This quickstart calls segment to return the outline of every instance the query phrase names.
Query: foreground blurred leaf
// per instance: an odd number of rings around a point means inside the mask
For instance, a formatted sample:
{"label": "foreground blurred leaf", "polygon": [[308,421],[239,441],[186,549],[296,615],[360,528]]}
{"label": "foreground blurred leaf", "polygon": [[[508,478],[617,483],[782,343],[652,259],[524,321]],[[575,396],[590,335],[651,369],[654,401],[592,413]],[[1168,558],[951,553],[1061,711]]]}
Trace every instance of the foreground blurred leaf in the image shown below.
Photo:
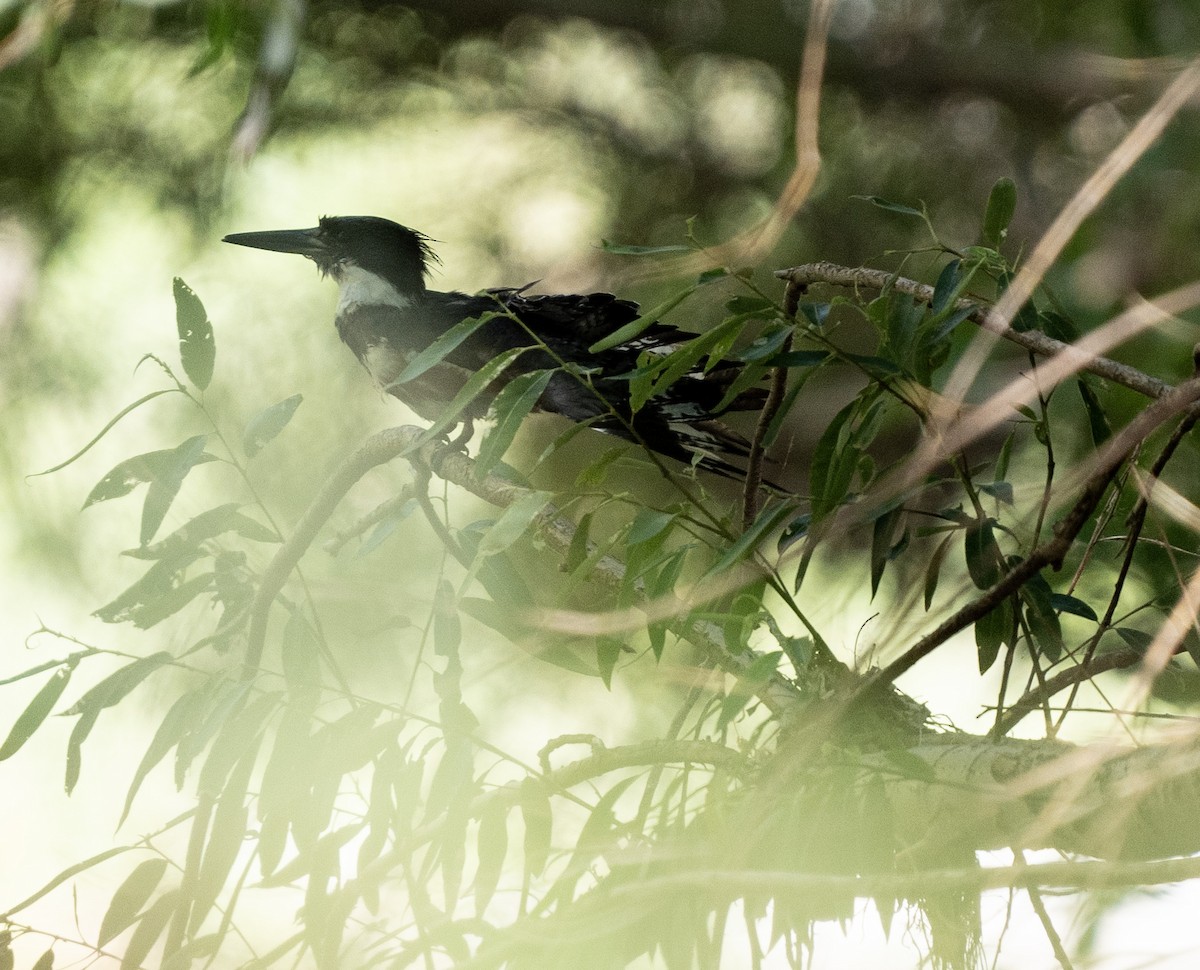
{"label": "foreground blurred leaf", "polygon": [[247,423],[243,438],[243,448],[246,456],[252,458],[256,456],[265,444],[271,441],[287,426],[303,399],[302,394],[295,394],[262,410]]}

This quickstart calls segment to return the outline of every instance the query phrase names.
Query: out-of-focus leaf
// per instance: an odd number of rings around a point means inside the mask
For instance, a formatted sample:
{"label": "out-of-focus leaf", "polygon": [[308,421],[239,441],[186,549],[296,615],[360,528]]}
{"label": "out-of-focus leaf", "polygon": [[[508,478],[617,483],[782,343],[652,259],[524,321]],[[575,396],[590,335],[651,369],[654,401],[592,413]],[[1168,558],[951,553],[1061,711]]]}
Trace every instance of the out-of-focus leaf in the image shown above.
{"label": "out-of-focus leaf", "polygon": [[623,641],[611,636],[598,636],[596,640],[596,657],[599,674],[606,688],[611,689],[612,676],[617,662],[625,647]]}
{"label": "out-of-focus leaf", "polygon": [[164,893],[141,917],[126,949],[119,970],[140,970],[146,962],[146,957],[174,913],[176,906],[182,902],[180,890],[176,889]]}
{"label": "out-of-focus leaf", "polygon": [[195,386],[201,390],[207,389],[211,381],[215,360],[215,343],[213,329],[201,300],[181,278],[175,277],[173,287],[182,364],[185,373]]}
{"label": "out-of-focus leaf", "polygon": [[60,666],[50,677],[18,717],[0,748],[0,761],[7,759],[17,752],[33,734],[48,716],[69,682],[72,668],[68,666]]}
{"label": "out-of-focus leaf", "polygon": [[295,701],[308,709],[314,707],[319,697],[320,687],[320,677],[319,664],[320,648],[316,633],[300,611],[292,611],[285,626],[281,648],[281,661],[289,692]]}
{"label": "out-of-focus leaf", "polygon": [[297,393],[260,411],[247,423],[243,437],[243,448],[247,457],[253,458],[288,425],[303,399],[302,395]]}
{"label": "out-of-focus leaf", "polygon": [[203,695],[196,690],[180,695],[165,715],[136,770],[125,800],[118,827],[125,821],[137,792],[148,773],[181,739],[203,701]]}
{"label": "out-of-focus leaf", "polygon": [[497,887],[508,847],[507,818],[507,805],[497,802],[488,807],[480,816],[478,829],[477,848],[478,862],[474,884],[475,914],[481,918]]}
{"label": "out-of-focus leaf", "polygon": [[904,204],[893,202],[878,196],[852,196],[852,198],[869,202],[879,208],[899,214],[925,219],[925,213],[921,210]]}
{"label": "out-of-focus leaf", "polygon": [[684,245],[645,246],[639,245],[617,244],[602,238],[600,248],[604,251],[612,254],[640,256],[655,255],[670,255],[691,252],[691,247]]}
{"label": "out-of-focus leaf", "polygon": [[755,659],[732,687],[722,702],[716,730],[721,731],[742,711],[774,674],[783,655],[781,650],[761,655]]}
{"label": "out-of-focus leaf", "polygon": [[212,459],[203,452],[207,436],[197,435],[186,440],[170,453],[159,473],[150,481],[143,507],[139,542],[144,545],[152,540],[165,517],[186,476],[195,465]]}
{"label": "out-of-focus leaf", "polygon": [[522,536],[550,501],[552,494],[544,491],[531,491],[515,501],[503,511],[497,520],[481,539],[478,549],[478,555],[484,557],[491,556],[504,551]]}
{"label": "out-of-focus leaf", "polygon": [[544,790],[534,784],[525,786],[520,804],[524,826],[523,846],[526,875],[530,878],[540,875],[544,870],[548,860],[552,839],[552,815],[550,801]]}
{"label": "out-of-focus leaf", "polygon": [[[139,484],[152,481],[160,475],[165,474],[177,458],[178,449],[165,449],[142,454],[121,462],[108,472],[90,492],[82,507],[86,508],[94,504],[127,495]],[[215,460],[214,456],[206,454],[197,459],[196,464]]]}
{"label": "out-of-focus leaf", "polygon": [[115,892],[101,923],[97,945],[102,948],[136,920],[138,915],[166,872],[167,862],[165,858],[153,858],[145,861],[136,866]]}
{"label": "out-of-focus leaf", "polygon": [[997,250],[1006,237],[1008,228],[1015,211],[1017,201],[1016,184],[1010,177],[1004,176],[996,181],[991,189],[985,211],[982,234],[983,244]]}
{"label": "out-of-focus leaf", "polygon": [[1088,378],[1085,376],[1078,379],[1076,383],[1087,413],[1092,440],[1094,445],[1098,447],[1111,437],[1112,431],[1105,411]]}
{"label": "out-of-focus leaf", "polygon": [[148,676],[173,659],[169,652],[162,651],[134,661],[116,671],[87,691],[71,708],[64,712],[64,716],[72,716],[93,709],[101,709],[117,704]]}
{"label": "out-of-focus leaf", "polygon": [[1003,570],[1002,565],[1003,557],[993,531],[994,520],[989,517],[975,522],[966,529],[964,537],[966,561],[968,571],[976,587],[982,590],[988,589],[1000,580]]}
{"label": "out-of-focus leaf", "polygon": [[223,789],[213,818],[208,841],[204,851],[197,882],[193,892],[193,905],[190,917],[189,932],[194,935],[213,906],[236,860],[246,834],[248,813],[245,801],[251,773],[256,759],[257,749],[248,749],[236,764]]}
{"label": "out-of-focus leaf", "polygon": [[241,513],[237,503],[229,503],[206,511],[194,517],[178,529],[158,542],[123,551],[123,555],[138,559],[155,560],[181,555],[187,551],[197,548],[201,542],[230,531],[235,531],[245,538],[261,542],[279,542],[280,538],[273,531]]}
{"label": "out-of-focus leaf", "polygon": [[1143,653],[1149,648],[1154,638],[1152,634],[1135,628],[1115,627],[1115,632],[1130,648]]}

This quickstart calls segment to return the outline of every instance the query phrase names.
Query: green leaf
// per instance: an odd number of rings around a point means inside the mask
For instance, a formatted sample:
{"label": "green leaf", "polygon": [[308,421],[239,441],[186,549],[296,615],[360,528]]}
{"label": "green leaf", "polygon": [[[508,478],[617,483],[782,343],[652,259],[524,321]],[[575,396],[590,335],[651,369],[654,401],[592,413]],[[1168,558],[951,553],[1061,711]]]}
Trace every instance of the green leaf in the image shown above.
{"label": "green leaf", "polygon": [[547,863],[552,841],[552,815],[549,797],[535,782],[524,786],[520,805],[524,827],[523,849],[525,860],[525,869],[527,877],[532,878],[542,874]]}
{"label": "green leaf", "polygon": [[164,394],[179,393],[178,388],[168,388],[151,392],[124,408],[113,417],[92,439],[73,455],[58,464],[29,476],[30,478],[43,476],[60,470],[67,467],[85,454],[107,434],[121,419],[147,402]]}
{"label": "green leaf", "polygon": [[600,676],[606,688],[611,689],[611,680],[616,664],[625,648],[625,644],[619,639],[609,636],[598,636],[596,640],[596,653],[597,665]]}
{"label": "green leaf", "polygon": [[186,476],[195,465],[212,459],[204,451],[207,435],[196,435],[186,440],[169,453],[158,473],[150,481],[143,507],[139,542],[144,545],[151,541],[161,525]]}
{"label": "green leaf", "polygon": [[177,906],[183,903],[180,890],[176,889],[163,894],[141,917],[126,949],[119,970],[141,970],[150,951],[173,915]]}
{"label": "green leaf", "polygon": [[[165,449],[142,454],[121,462],[108,472],[90,492],[82,507],[85,509],[94,504],[127,495],[139,484],[152,481],[161,475],[166,474],[177,460],[179,449]],[[197,459],[196,464],[215,460],[214,456],[206,454]]]}
{"label": "green leaf", "polygon": [[1091,436],[1094,445],[1098,447],[1110,438],[1112,434],[1111,426],[1104,409],[1088,377],[1084,376],[1075,381],[1084,404],[1088,419]]}
{"label": "green leaf", "polygon": [[627,546],[634,546],[651,540],[668,528],[676,518],[676,513],[661,511],[648,507],[644,507],[638,512],[629,528],[626,538]]}
{"label": "green leaf", "polygon": [[240,758],[221,792],[210,830],[208,842],[204,849],[199,875],[193,891],[193,903],[189,921],[189,934],[194,935],[213,906],[236,860],[247,832],[248,811],[245,801],[251,773],[257,756],[257,748],[250,748]]}
{"label": "green leaf", "polygon": [[993,531],[994,519],[986,518],[976,521],[965,530],[964,538],[967,569],[973,582],[981,590],[987,590],[998,582],[1003,573],[1003,557]]}
{"label": "green leaf", "polygon": [[463,410],[481,393],[518,357],[530,348],[521,347],[511,349],[491,360],[471,376],[443,411],[437,420],[405,450],[405,454],[415,451],[434,439],[446,429],[457,423]]}
{"label": "green leaf", "polygon": [[1147,651],[1154,638],[1152,634],[1138,629],[1122,627],[1115,627],[1115,632],[1130,648],[1143,653]]}
{"label": "green leaf", "polygon": [[1092,607],[1085,602],[1071,595],[1058,593],[1052,593],[1050,599],[1053,609],[1097,622],[1098,616]]}
{"label": "green leaf", "polygon": [[977,648],[978,668],[982,675],[993,665],[998,656],[1000,647],[1011,634],[1013,622],[1013,609],[1011,599],[1006,599],[994,609],[976,622],[974,628]]}
{"label": "green leaf", "polygon": [[887,563],[891,557],[892,544],[891,540],[897,523],[904,514],[903,508],[898,506],[877,517],[874,522],[870,563],[871,567],[871,597],[875,595]]}
{"label": "green leaf", "polygon": [[482,557],[492,556],[505,550],[524,534],[550,501],[552,494],[544,491],[532,491],[518,499],[505,509],[493,525],[485,534],[479,544],[478,555]]}
{"label": "green leaf", "polygon": [[211,381],[215,360],[215,343],[213,329],[201,300],[180,277],[176,277],[173,282],[177,325],[183,369],[194,385],[201,390],[207,389]]}
{"label": "green leaf", "polygon": [[935,549],[926,569],[924,589],[924,605],[925,611],[929,609],[937,587],[940,575],[940,571],[954,536],[951,532],[944,537]]}
{"label": "green leaf", "polygon": [[262,410],[247,423],[243,438],[243,448],[247,458],[253,458],[260,452],[263,446],[272,440],[287,426],[303,399],[301,394],[297,393]]}
{"label": "green leaf", "polygon": [[732,314],[749,314],[772,313],[777,309],[775,302],[761,296],[744,294],[732,297],[726,304],[726,309]]}
{"label": "green leaf", "polygon": [[924,219],[925,215],[924,211],[903,204],[892,202],[878,196],[863,196],[857,195],[851,198],[868,202],[882,209],[896,213]]}
{"label": "green leaf", "polygon": [[586,561],[588,553],[588,542],[593,516],[593,512],[586,512],[580,519],[572,535],[569,547],[564,562],[564,571],[572,573]]}
{"label": "green leaf", "polygon": [[476,318],[469,318],[460,322],[445,332],[426,348],[412,358],[398,376],[392,382],[392,386],[404,384],[418,377],[434,366],[440,363],[454,350],[479,329],[492,320],[506,315],[500,312],[489,311]]}
{"label": "green leaf", "polygon": [[457,657],[461,641],[462,634],[456,594],[450,581],[442,580],[436,590],[433,617],[433,635],[434,651],[436,655],[446,657]]}
{"label": "green leaf", "polygon": [[121,555],[144,560],[159,560],[178,557],[197,548],[203,541],[230,531],[235,531],[243,537],[254,541],[278,543],[282,539],[271,530],[241,513],[239,503],[229,503],[206,511],[199,514],[159,542],[123,551]]}
{"label": "green leaf", "polygon": [[746,362],[759,361],[772,357],[792,334],[792,328],[784,326],[770,329],[740,351],[733,355],[734,359]]}
{"label": "green leaf", "polygon": [[786,517],[794,512],[794,508],[785,502],[767,507],[761,511],[747,530],[725,551],[716,564],[708,570],[707,576],[717,575],[739,560],[751,554],[768,534],[781,524]]}
{"label": "green leaf", "polygon": [[637,780],[637,775],[620,780],[601,797],[582,826],[573,853],[562,879],[572,885],[582,875],[596,857],[603,853],[612,843],[615,837],[614,827],[615,823],[614,807],[618,799],[633,782]]}
{"label": "green leaf", "polygon": [[931,304],[932,313],[936,316],[942,314],[949,306],[956,296],[960,285],[962,265],[961,260],[956,259],[950,261],[942,270],[936,283]]}
{"label": "green leaf", "polygon": [[513,378],[497,395],[491,406],[491,412],[497,422],[482,441],[476,461],[475,476],[482,479],[503,458],[525,418],[535,406],[556,372],[551,369],[533,371]]}
{"label": "green leaf", "polygon": [[601,239],[601,251],[619,255],[645,256],[650,255],[669,255],[692,252],[692,248],[685,245],[672,245],[650,246],[619,244]]}
{"label": "green leaf", "polygon": [[291,613],[285,626],[281,648],[281,659],[284,676],[290,694],[298,704],[308,709],[315,705],[319,695],[320,685],[319,657],[320,649],[317,635],[301,612],[297,610]]}
{"label": "green leaf", "polygon": [[1015,211],[1017,199],[1015,182],[1005,175],[996,181],[991,190],[986,207],[983,225],[982,238],[984,244],[997,250],[1005,237]]}
{"label": "green leaf", "polygon": [[148,773],[181,740],[203,704],[204,695],[198,691],[191,691],[177,698],[165,715],[138,766],[128,791],[118,825],[118,829],[127,817],[137,792]]}
{"label": "green leaf", "polygon": [[183,550],[176,556],[156,561],[141,578],[112,601],[93,613],[105,623],[132,622],[140,628],[147,628],[158,620],[185,605],[180,599],[181,595],[191,598],[200,594],[211,580],[211,574],[205,574],[185,583],[182,578],[184,570],[203,555],[202,549]]}
{"label": "green leaf", "polygon": [[745,327],[747,321],[732,316],[713,329],[682,344],[669,354],[658,359],[630,382],[630,407],[636,414],[650,398],[663,393],[676,382],[694,371],[700,359],[726,340],[731,333],[735,334]]}
{"label": "green leaf", "polygon": [[165,858],[153,858],[137,865],[116,890],[101,923],[97,945],[103,947],[133,923],[166,872],[167,862]]}
{"label": "green leaf", "polygon": [[0,749],[0,761],[6,760],[18,751],[44,721],[63,692],[69,681],[72,667],[62,666],[55,671],[18,717]]}
{"label": "green leaf", "polygon": [[1035,575],[1020,588],[1020,595],[1025,607],[1025,616],[1030,632],[1046,658],[1054,663],[1061,658],[1064,647],[1059,619],[1053,607],[1051,587],[1040,573]]}
{"label": "green leaf", "polygon": [[482,918],[485,909],[495,893],[508,847],[507,824],[508,805],[495,801],[487,807],[480,817],[478,830],[477,847],[478,862],[474,884],[475,909],[477,917]]}
{"label": "green leaf", "polygon": [[85,713],[92,709],[98,710],[118,704],[145,679],[165,664],[173,660],[172,653],[161,651],[154,654],[135,660],[111,674],[86,692],[71,708],[64,712],[63,716],[72,716]]}
{"label": "green leaf", "polygon": [[721,731],[735,718],[767,683],[774,674],[783,655],[780,650],[756,657],[737,681],[722,702],[716,730]]}
{"label": "green leaf", "polygon": [[692,285],[671,297],[651,310],[588,347],[588,352],[594,354],[611,349],[633,339],[654,324],[695,292],[697,285]]}

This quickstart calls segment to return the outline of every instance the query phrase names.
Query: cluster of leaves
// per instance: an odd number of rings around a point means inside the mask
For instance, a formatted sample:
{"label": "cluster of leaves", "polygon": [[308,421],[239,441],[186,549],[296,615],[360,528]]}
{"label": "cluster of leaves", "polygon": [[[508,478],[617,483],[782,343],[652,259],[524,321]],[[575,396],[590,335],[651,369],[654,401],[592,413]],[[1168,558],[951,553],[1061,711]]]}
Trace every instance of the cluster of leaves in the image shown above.
{"label": "cluster of leaves", "polygon": [[[870,496],[889,470],[876,439],[921,423],[981,287],[1002,294],[1013,275],[1000,250],[1014,203],[1011,183],[1001,182],[991,194],[980,245],[961,252],[936,243],[945,261],[928,302],[888,287],[874,299],[802,303],[794,320],[744,273],[713,271],[598,345],[630,340],[701,288],[725,279],[740,288],[721,323],[667,353],[645,354],[627,377],[635,410],[689,374],[731,364],[741,369],[724,402],[773,374],[790,376],[777,413],[759,426],[760,446],[780,437],[816,373],[852,374],[859,389],[816,436],[805,496],[774,492],[744,527],[691,476],[673,472],[676,500],[651,508],[606,483],[625,446],[607,450],[558,493],[531,487],[503,461],[523,420],[557,371],[587,383],[589,370],[565,365],[525,373],[504,384],[473,467],[477,486],[501,483],[509,492],[497,516],[458,528],[438,518],[426,495],[390,508],[358,550],[369,555],[419,506],[463,567],[456,583],[438,574],[423,632],[436,660],[415,668],[429,678],[436,709],[421,711],[349,690],[311,596],[262,598],[261,551],[284,538],[265,505],[222,502],[156,539],[192,469],[217,461],[233,466],[254,498],[244,466],[287,426],[302,399],[292,396],[253,417],[233,449],[202,399],[216,361],[212,326],[196,294],[176,280],[177,324],[186,386],[157,358],[174,386],[149,394],[117,415],[73,462],[130,411],[166,393],[192,400],[211,430],[118,463],[90,492],[85,507],[146,489],[137,545],[125,555],[151,563],[143,577],[96,613],[103,621],[151,629],[203,598],[218,609],[207,634],[184,649],[135,657],[87,690],[62,713],[77,718],[67,749],[67,791],[80,777],[83,747],[101,712],[122,702],[155,673],[172,669],[178,689],[133,773],[120,817],[123,823],[150,772],[173,755],[175,785],[195,785],[196,808],[148,837],[84,865],[127,851],[138,855],[88,945],[99,951],[128,932],[122,966],[139,967],[162,939],[165,965],[180,970],[225,951],[245,885],[302,893],[301,930],[254,963],[263,966],[308,949],[318,966],[408,964],[437,955],[494,966],[620,966],[639,953],[661,952],[673,967],[721,953],[723,921],[737,895],[661,897],[637,916],[615,901],[648,877],[725,864],[855,873],[888,867],[891,844],[863,841],[862,831],[889,832],[878,790],[832,800],[819,782],[828,765],[791,765],[766,805],[755,797],[750,762],[772,750],[775,724],[759,703],[774,685],[808,705],[805,682],[831,652],[798,602],[812,556],[863,540],[874,595],[886,574],[919,559],[927,611],[959,546],[966,581],[984,595],[1039,542],[1051,473],[1030,513],[1017,508],[1009,468],[1037,448],[1054,469],[1049,395],[1024,411],[995,458],[973,464],[955,458],[901,495],[873,505]],[[630,757],[601,749],[561,772],[512,764],[518,780],[492,785],[479,763],[491,746],[461,691],[471,618],[550,663],[612,683],[624,658],[642,651],[660,660],[673,640],[688,640],[733,675],[724,692],[689,694],[676,726],[720,745],[736,730],[744,747],[714,771],[695,753]],[[1023,644],[1029,663],[1053,665],[1069,654],[1061,613],[1097,622],[1095,609],[1038,574],[974,623],[981,672]],[[644,643],[627,630],[550,635],[532,620],[539,605],[582,595],[593,610],[645,611]],[[89,648],[21,675],[51,674],[0,745],[0,760],[14,756],[54,710],[81,662],[112,652]],[[443,415],[405,450],[412,455],[456,423],[526,350],[517,348],[472,375]],[[772,938],[796,947],[808,940],[811,920],[846,916],[850,905],[795,903],[774,909]],[[520,557],[570,515],[556,578],[536,586],[526,578]],[[397,381],[415,380],[501,311],[459,324],[410,362]],[[1095,444],[1107,434],[1107,421],[1090,380],[1077,379]],[[850,322],[865,323],[877,340],[872,354],[846,351],[837,338]],[[169,830],[189,825],[188,851],[175,877],[160,844]],[[794,820],[818,816],[846,837],[817,847]],[[287,618],[265,658],[250,644],[279,605]],[[1021,323],[1063,335],[1064,318],[1028,305]],[[774,834],[719,859],[714,847],[758,829]],[[533,464],[533,471],[582,428],[562,433]],[[634,840],[647,847],[646,860],[630,865],[622,856]],[[925,219],[920,209],[873,200],[887,210]],[[572,786],[602,779],[594,795],[578,796]],[[1114,626],[1127,644],[1137,632]]]}

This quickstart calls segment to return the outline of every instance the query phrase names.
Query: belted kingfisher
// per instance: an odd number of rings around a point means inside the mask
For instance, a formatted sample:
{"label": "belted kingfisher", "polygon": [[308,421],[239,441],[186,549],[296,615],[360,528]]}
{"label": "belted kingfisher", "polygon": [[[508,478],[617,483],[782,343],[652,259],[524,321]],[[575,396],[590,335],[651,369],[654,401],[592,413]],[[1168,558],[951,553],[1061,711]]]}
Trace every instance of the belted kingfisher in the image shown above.
{"label": "belted kingfisher", "polygon": [[[339,335],[379,385],[428,420],[436,420],[473,373],[509,349],[529,347],[459,416],[464,425],[461,442],[470,437],[473,419],[483,417],[500,389],[517,375],[543,369],[555,370],[534,409],[555,413],[721,475],[737,476],[741,470],[719,456],[746,456],[749,442],[717,420],[719,413],[760,408],[766,396],[763,388],[752,388],[737,395],[721,412],[716,410],[739,368],[718,366],[706,374],[694,370],[633,412],[629,377],[643,352],[664,353],[696,335],[656,321],[628,342],[592,354],[588,348],[639,317],[639,305],[603,292],[584,295],[525,295],[528,287],[488,289],[477,295],[429,290],[424,282],[435,256],[425,235],[382,217],[324,217],[311,229],[236,233],[224,237],[225,242],[260,249],[304,255],[340,286],[335,321]],[[412,358],[461,321],[497,313],[423,374],[405,383],[395,383]]]}

